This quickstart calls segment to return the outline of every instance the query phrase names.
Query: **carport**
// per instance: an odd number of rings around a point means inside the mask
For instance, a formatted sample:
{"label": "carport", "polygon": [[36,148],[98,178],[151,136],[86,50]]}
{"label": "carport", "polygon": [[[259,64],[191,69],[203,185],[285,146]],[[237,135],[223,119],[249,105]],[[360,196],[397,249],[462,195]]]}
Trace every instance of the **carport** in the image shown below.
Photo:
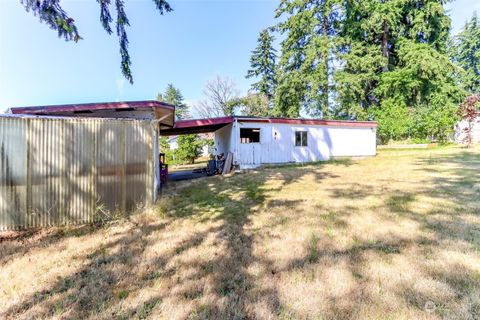
{"label": "carport", "polygon": [[[214,132],[227,126],[234,122],[234,117],[219,117],[221,118],[200,119],[182,120],[176,121],[173,127],[164,129],[160,131],[160,136],[170,136],[188,134],[194,134]],[[183,170],[174,172],[168,174],[168,181],[174,181],[189,180],[207,176],[207,173],[196,170]]]}

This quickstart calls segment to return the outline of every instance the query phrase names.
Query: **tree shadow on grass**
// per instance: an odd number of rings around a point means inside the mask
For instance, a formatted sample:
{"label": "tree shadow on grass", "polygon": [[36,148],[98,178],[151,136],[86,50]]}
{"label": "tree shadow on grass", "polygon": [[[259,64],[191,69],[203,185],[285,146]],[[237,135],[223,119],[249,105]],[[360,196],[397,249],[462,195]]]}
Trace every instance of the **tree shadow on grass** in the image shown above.
{"label": "tree shadow on grass", "polygon": [[[200,211],[206,211],[211,213],[201,217],[203,222],[208,220],[221,222],[220,226],[213,232],[216,240],[224,249],[215,258],[206,260],[197,259],[193,265],[189,262],[180,268],[194,268],[194,273],[189,275],[189,279],[208,279],[209,287],[205,292],[199,292],[194,288],[176,293],[181,296],[197,298],[204,294],[214,298],[215,303],[198,303],[190,315],[194,318],[221,319],[242,319],[255,317],[255,311],[251,304],[257,295],[269,296],[269,302],[275,301],[270,305],[269,311],[274,318],[278,313],[279,301],[275,288],[263,289],[255,288],[253,280],[247,269],[258,258],[253,256],[252,250],[253,234],[247,230],[250,223],[250,215],[254,214],[266,201],[265,188],[265,183],[268,177],[254,173],[237,177],[235,182],[219,178],[215,182],[203,187],[199,181],[195,186],[183,191],[195,197],[195,206],[181,206],[180,210],[171,212],[172,216],[178,214],[183,217],[187,215],[195,215]],[[204,188],[200,190],[191,188]],[[221,189],[217,184],[222,184]]]}
{"label": "tree shadow on grass", "polygon": [[[392,212],[417,222],[421,228],[433,236],[434,243],[430,244],[418,241],[419,246],[429,247],[433,250],[432,255],[439,254],[434,250],[442,248],[446,250],[451,250],[453,245],[461,256],[465,253],[478,253],[480,249],[480,224],[479,220],[480,210],[480,176],[477,172],[480,168],[480,159],[477,154],[470,152],[461,152],[456,154],[431,156],[419,158],[416,162],[419,170],[428,174],[435,173],[422,187],[415,191],[407,192],[397,189],[388,196],[385,205]],[[419,289],[414,284],[398,289],[399,295],[405,297],[414,307],[432,312],[441,317],[450,317],[462,319],[475,319],[480,317],[480,300],[476,297],[480,291],[480,278],[477,270],[472,269],[466,261],[459,261],[459,257],[451,258],[436,264],[419,263],[417,267],[421,270],[424,277],[433,281],[443,288],[444,296],[437,295],[424,288]],[[425,212],[418,212],[414,205],[421,196],[432,200],[433,207]],[[452,301],[464,307],[455,309],[452,305]]]}
{"label": "tree shadow on grass", "polygon": [[[256,318],[255,303],[262,300],[267,307],[262,311],[272,317],[277,317],[281,309],[280,300],[274,286],[257,287],[248,269],[253,262],[258,263],[268,270],[272,262],[252,254],[253,234],[250,229],[250,216],[258,211],[268,201],[267,192],[274,192],[288,184],[299,180],[308,170],[292,174],[269,169],[268,174],[249,174],[238,177],[233,181],[220,178],[197,181],[183,189],[181,200],[172,197],[168,221],[173,221],[187,217],[211,221],[213,226],[205,230],[191,234],[168,251],[157,255],[146,262],[140,260],[146,249],[155,245],[154,235],[159,234],[167,225],[161,224],[136,226],[101,245],[94,251],[76,258],[86,262],[77,272],[59,278],[49,286],[22,298],[19,302],[0,312],[0,318],[42,318],[53,317],[84,318],[145,318],[153,315],[166,298],[191,304],[192,308],[189,312],[190,318]],[[221,250],[208,259],[184,260],[180,258],[196,250],[213,237]],[[138,295],[145,291],[154,292],[132,306],[122,307],[124,301],[130,295]],[[281,186],[273,189],[266,186],[266,182],[278,174],[282,176]],[[159,283],[169,283],[169,289],[156,290]],[[87,229],[77,235],[85,235],[96,230]],[[317,178],[324,179],[328,173],[318,173]],[[204,289],[192,282],[209,284]],[[188,275],[179,274],[177,270],[188,270]],[[275,204],[295,206],[293,202]],[[43,245],[51,245],[55,243],[47,240]],[[138,265],[147,265],[146,269]]]}
{"label": "tree shadow on grass", "polygon": [[[368,278],[366,266],[379,260],[389,261],[415,248],[435,258],[421,257],[411,262],[411,268],[419,273],[415,283],[402,283],[392,290],[400,301],[404,300],[407,306],[419,310],[420,314],[461,319],[475,319],[480,317],[480,301],[477,297],[480,290],[480,278],[477,270],[468,266],[467,261],[452,260],[439,263],[428,262],[431,258],[441,262],[441,250],[453,250],[449,247],[452,242],[459,243],[459,248],[474,253],[480,251],[480,224],[477,219],[469,219],[468,215],[477,218],[480,213],[480,176],[477,172],[480,167],[480,158],[471,154],[462,154],[422,158],[417,159],[418,169],[431,175],[424,181],[405,181],[413,184],[415,190],[404,190],[393,183],[382,188],[377,188],[361,183],[353,183],[327,189],[333,198],[348,201],[371,197],[383,200],[381,204],[375,207],[380,215],[387,211],[389,217],[417,222],[421,229],[428,232],[423,235],[394,233],[371,238],[366,235],[347,248],[339,250],[334,243],[324,240],[312,242],[312,238],[305,242],[304,256],[290,261],[285,268],[276,272],[287,273],[293,270],[306,270],[334,262],[345,262],[356,283],[345,294],[330,297],[329,307],[321,314],[326,318],[350,319],[358,317],[365,303],[377,303],[380,297],[371,293],[368,288],[373,280]],[[418,211],[416,206],[423,198],[430,198],[433,204],[428,212]],[[291,316],[305,317],[292,311]]]}
{"label": "tree shadow on grass", "polygon": [[[480,216],[480,173],[480,156],[470,152],[462,152],[454,155],[444,155],[420,158],[416,162],[420,171],[429,172],[435,169],[438,173],[420,188],[414,191],[393,190],[387,198],[386,205],[390,211],[418,222],[426,229],[434,233],[438,239],[446,239],[462,241],[469,245],[477,246],[480,241],[480,224],[471,219],[466,219],[469,215],[475,218]],[[421,196],[432,199],[435,206],[425,213],[419,213],[410,207]]]}
{"label": "tree shadow on grass", "polygon": [[[115,289],[122,286],[122,275],[128,274],[135,266],[144,249],[148,244],[147,236],[164,228],[165,224],[143,225],[123,235],[116,239],[98,247],[95,251],[79,258],[86,261],[86,265],[74,273],[64,277],[59,277],[54,284],[25,298],[20,302],[7,309],[0,312],[0,316],[4,318],[44,318],[58,316],[73,318],[85,318],[97,315],[108,309],[111,305],[116,303]],[[135,287],[130,290],[140,289]]]}
{"label": "tree shadow on grass", "polygon": [[[291,184],[300,182],[308,176],[316,180],[335,179],[340,176],[324,171],[320,167],[312,166],[308,168],[271,168],[238,176],[233,179],[218,177],[197,181],[177,187],[171,186],[173,193],[181,193],[182,197],[172,197],[168,202],[168,221],[173,222],[188,218],[199,223],[208,221],[211,226],[189,234],[166,250],[154,255],[146,261],[141,261],[146,250],[155,246],[156,237],[164,231],[165,225],[142,225],[120,235],[81,258],[87,263],[74,273],[61,278],[48,287],[30,295],[0,313],[1,318],[42,318],[55,316],[69,318],[155,318],[159,313],[166,318],[164,303],[187,309],[182,317],[210,319],[259,318],[257,306],[263,306],[262,314],[266,319],[287,316],[309,317],[307,314],[294,314],[280,297],[276,282],[281,277],[295,270],[321,269],[326,265],[334,268],[336,263],[344,263],[353,278],[353,286],[341,295],[327,295],[327,308],[322,311],[325,318],[352,319],[360,314],[365,304],[374,303],[377,297],[366,288],[372,280],[366,268],[372,256],[390,258],[399,256],[410,247],[435,248],[442,239],[463,241],[470,246],[479,226],[458,216],[450,226],[463,226],[468,236],[458,234],[444,224],[451,208],[436,207],[431,218],[412,210],[411,206],[420,196],[427,195],[440,199],[450,190],[451,194],[460,193],[452,204],[462,208],[466,202],[469,208],[476,199],[462,179],[470,174],[464,170],[451,175],[434,177],[431,184],[414,191],[400,190],[393,185],[379,191],[362,184],[354,184],[328,189],[330,196],[345,203],[341,210],[328,212],[328,203],[316,209],[324,213],[316,217],[328,226],[345,229],[349,224],[348,217],[359,212],[349,204],[354,200],[373,195],[385,199],[382,208],[393,214],[415,221],[435,235],[434,239],[395,234],[369,239],[359,239],[349,246],[340,249],[327,237],[306,239],[304,256],[290,260],[284,268],[278,268],[272,260],[254,253],[254,245],[259,237],[268,242],[268,231],[255,233],[252,224],[252,217],[266,207],[276,210],[293,210],[303,202],[293,199],[270,199],[271,193],[279,194]],[[422,271],[424,277],[436,279],[456,293],[453,299],[472,299],[478,287],[478,278],[473,270],[454,263],[446,267],[424,266],[415,261],[413,265]],[[397,298],[406,300],[409,307],[423,309],[425,303],[432,300],[438,306],[437,315],[441,315],[440,302],[410,284],[396,288],[395,293]],[[249,268],[253,265],[272,274],[262,275],[270,285],[259,284],[257,277]],[[273,228],[298,217],[283,214],[266,225]],[[217,250],[207,256],[196,253],[214,245]],[[138,297],[135,301],[123,307],[124,301],[133,296]],[[473,301],[467,313],[475,315],[476,306]],[[441,165],[449,157],[434,163]],[[273,179],[279,180],[274,184],[268,184]],[[424,168],[432,169],[427,163]]]}
{"label": "tree shadow on grass", "polygon": [[48,229],[35,229],[23,231],[7,232],[0,233],[0,265],[1,265],[12,259],[15,255],[24,255],[33,250],[43,247],[49,246],[65,240],[72,237],[79,237],[93,234],[99,230],[104,226],[100,223],[86,225]]}

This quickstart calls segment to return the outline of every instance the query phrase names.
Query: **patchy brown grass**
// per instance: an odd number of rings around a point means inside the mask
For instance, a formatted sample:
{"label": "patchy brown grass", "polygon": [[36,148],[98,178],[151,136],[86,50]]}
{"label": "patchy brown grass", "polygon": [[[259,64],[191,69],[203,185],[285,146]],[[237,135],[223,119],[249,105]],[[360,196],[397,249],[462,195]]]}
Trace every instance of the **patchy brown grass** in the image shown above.
{"label": "patchy brown grass", "polygon": [[171,185],[158,206],[149,212],[107,225],[45,230],[15,236],[11,234],[0,243],[0,318],[14,319],[47,318],[74,318],[125,319],[129,318],[214,319],[478,319],[480,315],[480,166],[479,149],[444,148],[432,150],[383,151],[375,158],[310,165],[269,168],[227,178],[215,177]]}

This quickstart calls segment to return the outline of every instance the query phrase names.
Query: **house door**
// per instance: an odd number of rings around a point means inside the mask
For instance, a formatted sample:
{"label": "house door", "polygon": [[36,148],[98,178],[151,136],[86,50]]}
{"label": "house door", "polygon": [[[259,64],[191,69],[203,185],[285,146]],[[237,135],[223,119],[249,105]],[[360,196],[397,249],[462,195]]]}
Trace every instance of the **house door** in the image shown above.
{"label": "house door", "polygon": [[256,128],[240,128],[240,144],[239,148],[240,158],[240,164],[249,165],[261,165],[261,154],[260,133],[260,129]]}
{"label": "house door", "polygon": [[251,143],[247,144],[241,144],[240,147],[240,162],[241,164],[252,165],[257,165],[261,164],[261,147],[259,143]]}

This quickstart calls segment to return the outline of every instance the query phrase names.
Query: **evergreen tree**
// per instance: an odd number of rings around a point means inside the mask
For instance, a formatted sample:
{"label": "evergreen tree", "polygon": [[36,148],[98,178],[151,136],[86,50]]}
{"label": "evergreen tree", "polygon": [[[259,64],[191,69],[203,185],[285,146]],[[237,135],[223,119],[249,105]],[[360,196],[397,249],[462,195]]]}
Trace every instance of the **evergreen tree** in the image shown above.
{"label": "evergreen tree", "polygon": [[198,158],[200,154],[200,149],[203,144],[198,135],[194,134],[189,134],[187,135],[179,135],[177,141],[178,147],[175,151],[176,158],[178,162],[184,163],[188,163],[193,164],[196,158]]}
{"label": "evergreen tree", "polygon": [[348,49],[344,49],[341,56],[343,66],[336,72],[334,77],[336,86],[337,100],[337,104],[333,114],[335,118],[366,120],[369,118],[368,109],[379,102],[374,92],[380,78],[380,71],[386,64],[377,45],[372,45],[367,43],[351,41],[348,45]]}
{"label": "evergreen tree", "polygon": [[166,89],[164,93],[160,93],[156,96],[158,101],[167,103],[175,106],[175,115],[177,120],[180,120],[189,118],[189,106],[184,103],[184,99],[182,94],[180,90],[174,87],[173,84],[168,84]]}
{"label": "evergreen tree", "polygon": [[[173,158],[173,154],[175,155],[175,161],[182,163],[194,163],[195,159],[200,155],[201,142],[197,134],[189,134],[187,135],[179,135],[177,139],[178,148],[173,151],[173,153],[168,149],[166,155],[169,161]],[[183,102],[184,98],[179,89],[174,87],[173,84],[168,84],[164,94],[160,93],[156,96],[158,101],[175,105],[175,116],[177,120],[186,119],[190,117],[188,110],[188,106]],[[165,144],[165,140],[160,142]]]}
{"label": "evergreen tree", "polygon": [[480,20],[475,12],[470,21],[467,21],[463,29],[454,39],[454,47],[452,57],[453,61],[465,70],[465,74],[464,81],[466,89],[473,94],[480,92]]}
{"label": "evergreen tree", "polygon": [[306,87],[306,82],[301,72],[297,70],[288,72],[287,71],[279,70],[278,79],[278,85],[276,89],[274,104],[274,108],[272,112],[273,115],[279,117],[283,116],[288,117],[298,117],[302,108],[306,108],[306,99],[305,95]]}
{"label": "evergreen tree", "polygon": [[[439,139],[446,139],[451,132],[455,118],[455,107],[465,94],[459,80],[463,72],[448,59],[447,46],[451,21],[444,8],[445,0],[282,0],[276,12],[278,18],[285,18],[275,27],[283,37],[277,71],[274,115],[297,116],[303,111],[315,116],[320,115],[359,120],[377,119],[379,123],[379,135],[383,140],[413,137]],[[476,43],[472,39],[477,33],[478,25],[476,21],[469,23],[469,35],[464,42],[472,46],[464,50],[468,68],[475,74],[473,59]],[[475,38],[480,44],[480,35]]]}
{"label": "evergreen tree", "polygon": [[[338,116],[356,119],[382,119],[379,123],[379,134],[386,133],[382,138],[404,138],[412,133],[438,139],[446,139],[453,126],[455,106],[462,98],[463,92],[458,86],[457,78],[459,71],[447,58],[446,52],[450,20],[445,11],[443,0],[414,0],[410,1],[396,0],[387,1],[371,0],[348,0],[345,22],[342,32],[343,43],[341,59],[343,63],[342,69],[335,75],[338,93]],[[417,123],[426,121],[437,125],[425,126],[426,130],[419,131]],[[402,121],[395,123],[385,120],[400,114],[404,115]],[[426,117],[424,115],[435,115],[437,120]],[[398,123],[402,123],[403,128],[398,128]],[[410,119],[410,123],[403,120]]]}
{"label": "evergreen tree", "polygon": [[171,150],[170,148],[169,137],[163,136],[162,135],[159,139],[159,144],[160,152],[165,154],[166,162],[167,163],[172,163],[174,160],[173,154],[175,150]]}
{"label": "evergreen tree", "polygon": [[338,117],[343,117],[351,119],[360,119],[365,120],[369,116],[367,110],[378,102],[378,97],[375,96],[374,92],[382,72],[388,72],[394,64],[394,44],[398,34],[399,27],[402,17],[402,1],[358,0],[348,0],[341,32],[342,42],[340,58],[343,63],[341,70],[335,74],[335,78],[337,86],[339,107],[334,114]]}
{"label": "evergreen tree", "polygon": [[[63,38],[67,41],[77,41],[81,39],[74,19],[68,15],[61,5],[59,0],[19,0],[27,12],[31,12],[38,17],[41,22],[45,22],[49,27],[57,32],[59,37]],[[128,49],[129,42],[125,28],[130,26],[125,10],[124,0],[97,0],[100,7],[100,21],[102,26],[109,35],[113,32],[111,26],[113,20],[111,12],[112,1],[117,14],[116,21],[116,32],[119,39],[121,62],[121,69],[124,76],[131,83],[133,83],[133,77],[131,71],[131,61]],[[166,0],[153,0],[157,9],[162,15],[173,10]]]}
{"label": "evergreen tree", "polygon": [[279,63],[278,87],[275,98],[275,110],[278,115],[299,116],[301,109],[312,115],[319,115],[328,116],[331,110],[329,105],[331,78],[333,68],[332,59],[335,52],[337,35],[342,12],[341,1],[337,0],[282,0],[276,12],[276,18],[286,18],[277,25],[277,29],[285,38],[281,43],[281,57]]}
{"label": "evergreen tree", "polygon": [[[443,6],[443,0],[414,0],[410,1],[396,0],[385,1],[375,0],[348,0],[345,22],[342,33],[344,44],[342,49],[344,65],[342,72],[337,79],[342,90],[339,90],[340,102],[348,111],[352,108],[351,104],[358,105],[365,110],[381,102],[381,98],[373,92],[379,83],[380,75],[399,68],[400,58],[399,53],[403,40],[411,40],[407,43],[421,43],[428,44],[434,51],[445,54],[450,22]],[[352,94],[347,89],[352,83],[355,87],[356,95],[352,100]],[[425,47],[409,46],[412,50]]]}
{"label": "evergreen tree", "polygon": [[267,29],[261,31],[258,40],[258,46],[252,51],[252,55],[250,59],[251,68],[248,72],[246,77],[249,78],[255,77],[260,79],[258,81],[252,84],[252,88],[267,97],[269,101],[272,101],[274,96],[276,83],[276,50],[273,46],[274,38]]}

